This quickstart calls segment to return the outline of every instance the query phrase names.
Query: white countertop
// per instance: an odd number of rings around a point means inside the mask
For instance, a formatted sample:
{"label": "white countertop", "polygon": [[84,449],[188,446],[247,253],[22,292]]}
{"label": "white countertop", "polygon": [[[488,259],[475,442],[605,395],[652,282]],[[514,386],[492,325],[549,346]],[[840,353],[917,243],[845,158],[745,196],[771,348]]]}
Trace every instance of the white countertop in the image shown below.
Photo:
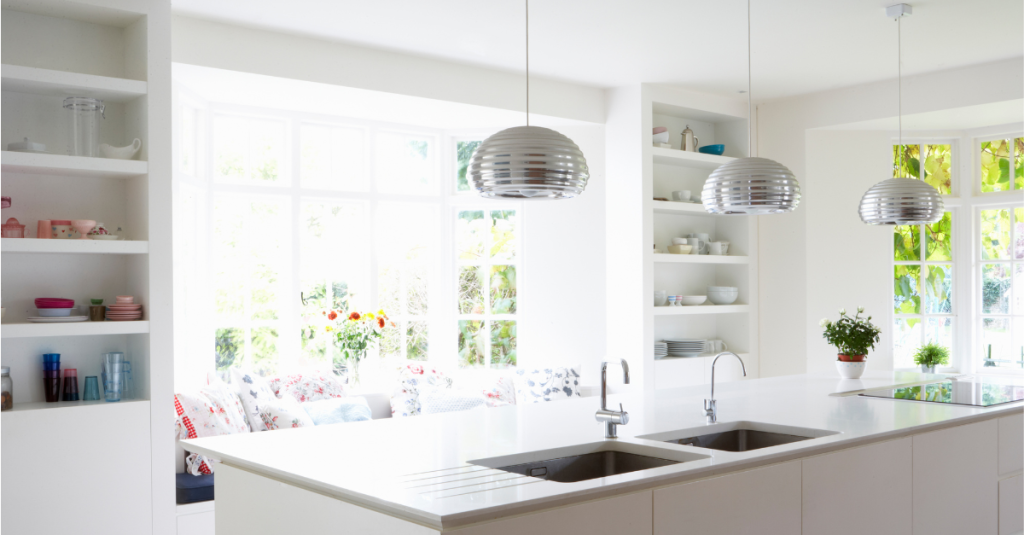
{"label": "white countertop", "polygon": [[253,472],[436,529],[452,527],[725,473],[887,439],[1017,413],[1024,413],[1024,402],[982,408],[868,398],[846,394],[883,386],[916,384],[945,377],[912,373],[874,373],[853,381],[825,375],[801,375],[716,384],[719,423],[745,421],[828,430],[839,434],[748,452],[724,452],[639,439],[635,436],[705,426],[702,402],[708,395],[708,386],[609,396],[609,408],[622,403],[630,416],[629,425],[619,426],[619,441],[707,454],[707,459],[574,483],[562,483],[519,477],[469,463],[474,460],[603,441],[603,424],[594,420],[599,398],[593,398],[431,415],[198,439],[185,442],[187,449]]}

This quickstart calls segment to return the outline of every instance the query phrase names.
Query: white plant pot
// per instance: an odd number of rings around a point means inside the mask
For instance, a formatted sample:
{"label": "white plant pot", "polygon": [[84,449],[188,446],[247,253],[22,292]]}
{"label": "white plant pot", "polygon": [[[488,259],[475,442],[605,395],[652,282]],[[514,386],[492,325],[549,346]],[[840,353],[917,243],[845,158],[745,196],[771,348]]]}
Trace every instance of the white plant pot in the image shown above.
{"label": "white plant pot", "polygon": [[864,372],[866,365],[866,361],[858,362],[845,362],[836,360],[836,367],[841,377],[845,379],[859,379]]}

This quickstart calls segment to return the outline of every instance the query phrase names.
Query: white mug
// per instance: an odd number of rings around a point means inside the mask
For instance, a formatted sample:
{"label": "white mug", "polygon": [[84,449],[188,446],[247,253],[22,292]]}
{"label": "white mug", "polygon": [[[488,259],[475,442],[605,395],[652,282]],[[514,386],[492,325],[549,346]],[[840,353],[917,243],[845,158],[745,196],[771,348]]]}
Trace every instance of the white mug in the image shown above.
{"label": "white mug", "polygon": [[688,202],[691,198],[691,190],[680,190],[672,192],[672,197],[674,201]]}
{"label": "white mug", "polygon": [[709,235],[706,233],[691,233],[686,236],[689,238],[695,238],[700,241],[700,245],[699,249],[696,254],[708,254],[708,249]]}
{"label": "white mug", "polygon": [[727,255],[728,253],[730,242],[726,241],[721,241],[722,247],[722,253],[723,255]]}
{"label": "white mug", "polygon": [[693,246],[689,254],[694,255],[701,254],[701,250],[707,246],[706,242],[703,241],[698,238],[692,237],[687,239],[687,244]]}
{"label": "white mug", "polygon": [[721,242],[711,242],[708,244],[709,248],[709,255],[723,255],[723,246]]}
{"label": "white mug", "polygon": [[720,340],[708,340],[706,343],[706,351],[710,353],[719,353],[723,351],[728,351],[728,346],[724,341]]}

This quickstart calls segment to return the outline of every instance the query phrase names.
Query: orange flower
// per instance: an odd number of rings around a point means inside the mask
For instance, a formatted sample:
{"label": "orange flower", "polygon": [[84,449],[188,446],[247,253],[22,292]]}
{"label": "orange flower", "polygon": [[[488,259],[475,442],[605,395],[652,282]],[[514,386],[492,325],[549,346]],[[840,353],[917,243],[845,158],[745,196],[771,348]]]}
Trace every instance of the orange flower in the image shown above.
{"label": "orange flower", "polygon": [[379,328],[384,328],[385,326],[385,320],[383,317],[379,317],[381,318],[378,318],[378,324]]}
{"label": "orange flower", "polygon": [[358,312],[353,312],[349,315],[348,319],[355,321],[359,320],[361,316]]}
{"label": "orange flower", "polygon": [[338,317],[338,314],[334,311],[332,310],[327,316],[329,320],[333,321],[334,320]]}
{"label": "orange flower", "polygon": [[396,323],[393,321],[391,321],[390,324],[392,327],[396,327]]}

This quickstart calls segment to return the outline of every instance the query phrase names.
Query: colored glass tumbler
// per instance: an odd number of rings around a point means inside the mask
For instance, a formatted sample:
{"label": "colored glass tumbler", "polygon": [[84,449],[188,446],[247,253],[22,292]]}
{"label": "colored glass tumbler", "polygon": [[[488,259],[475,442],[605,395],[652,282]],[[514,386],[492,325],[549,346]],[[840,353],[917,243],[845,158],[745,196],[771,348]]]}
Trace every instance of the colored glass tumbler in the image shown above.
{"label": "colored glass tumbler", "polygon": [[44,377],[44,396],[46,402],[56,402],[60,400],[60,386],[61,380],[59,376],[59,372],[54,372],[55,376],[53,377]]}
{"label": "colored glass tumbler", "polygon": [[60,363],[60,354],[43,354],[43,359],[44,363]]}
{"label": "colored glass tumbler", "polygon": [[62,399],[64,401],[79,401],[79,395],[77,375],[77,369],[65,369],[64,374],[63,392]]}
{"label": "colored glass tumbler", "polygon": [[82,399],[87,401],[100,399],[98,380],[97,376],[87,376],[85,380],[83,396]]}

